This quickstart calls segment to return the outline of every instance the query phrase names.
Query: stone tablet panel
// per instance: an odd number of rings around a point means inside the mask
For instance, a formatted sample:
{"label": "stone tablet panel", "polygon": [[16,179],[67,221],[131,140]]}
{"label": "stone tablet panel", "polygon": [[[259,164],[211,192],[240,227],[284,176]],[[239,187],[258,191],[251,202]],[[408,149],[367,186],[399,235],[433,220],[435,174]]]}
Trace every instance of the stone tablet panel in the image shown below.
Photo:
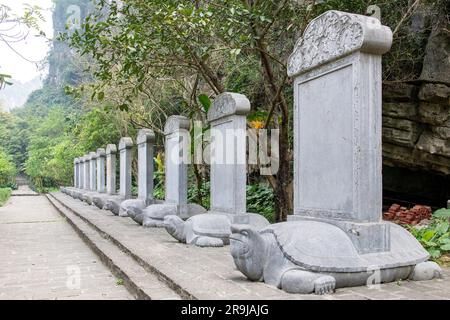
{"label": "stone tablet panel", "polygon": [[381,55],[389,50],[392,42],[392,31],[375,18],[337,11],[328,11],[312,21],[305,30],[303,37],[299,39],[288,62],[288,74],[294,78],[294,215],[288,216],[289,220],[310,219],[334,224],[346,232],[360,253],[379,252],[390,250],[389,224],[382,223],[381,126]]}
{"label": "stone tablet panel", "polygon": [[[353,126],[353,101],[352,97],[353,83],[353,70],[350,64],[300,83],[296,89],[299,108],[296,118],[299,132],[297,169],[299,185],[298,193],[300,209],[306,211],[310,209],[317,210],[322,209],[330,212],[341,213],[341,218],[352,218],[345,213],[353,212]],[[330,88],[339,88],[339,90],[330,90]]]}
{"label": "stone tablet panel", "polygon": [[211,169],[211,211],[239,214],[246,213],[246,115],[250,110],[250,102],[244,95],[235,93],[223,93],[216,98],[208,113],[208,120],[211,125],[210,161]]}
{"label": "stone tablet panel", "polygon": [[138,199],[143,200],[149,205],[153,200],[153,149],[155,140],[155,136],[153,131],[149,129],[140,129],[138,133],[137,139],[138,151]]}
{"label": "stone tablet panel", "polygon": [[165,202],[180,205],[187,205],[187,166],[190,161],[190,137],[189,133],[190,123],[189,119],[185,117],[176,115],[168,118],[164,129],[165,137]]}

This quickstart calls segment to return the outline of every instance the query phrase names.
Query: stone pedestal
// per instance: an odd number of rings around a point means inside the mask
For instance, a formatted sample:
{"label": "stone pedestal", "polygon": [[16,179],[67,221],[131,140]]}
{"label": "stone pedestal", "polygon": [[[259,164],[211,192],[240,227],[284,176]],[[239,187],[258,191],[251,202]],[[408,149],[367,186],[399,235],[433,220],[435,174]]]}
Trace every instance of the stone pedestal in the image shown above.
{"label": "stone pedestal", "polygon": [[382,222],[381,129],[381,55],[389,50],[392,42],[392,34],[389,28],[381,25],[377,19],[332,11],[311,22],[302,40],[298,42],[289,61],[288,70],[290,76],[294,78],[294,214],[289,220],[308,219],[333,223],[347,233],[360,253],[384,252],[390,249],[390,236],[389,225]]}
{"label": "stone pedestal", "polygon": [[132,152],[133,140],[129,137],[122,137],[119,143],[120,161],[120,195],[126,199],[130,199],[132,195],[132,181],[131,170]]}
{"label": "stone pedestal", "polygon": [[155,136],[153,131],[149,129],[141,129],[138,133],[137,139],[138,155],[138,199],[143,200],[146,205],[153,203],[153,151],[155,140]]}
{"label": "stone pedestal", "polygon": [[84,175],[85,165],[85,161],[84,157],[80,157],[79,160],[79,180],[80,182],[79,187],[80,189],[84,189],[84,181],[85,173]]}
{"label": "stone pedestal", "polygon": [[90,159],[88,155],[85,155],[84,158],[84,188],[82,189],[89,190],[90,190]]}
{"label": "stone pedestal", "polygon": [[188,118],[175,115],[168,118],[164,129],[165,141],[165,200],[160,203],[157,201],[142,210],[128,211],[128,215],[138,223],[146,227],[162,227],[164,224],[164,218],[169,215],[175,215],[182,219],[186,219],[194,215],[207,212],[204,208],[199,205],[187,203],[187,166],[190,161],[190,136],[189,132],[190,122]]}
{"label": "stone pedestal", "polygon": [[233,226],[231,252],[237,268],[252,280],[264,279],[267,284],[275,285],[288,292],[326,294],[340,287],[369,285],[402,279],[423,280],[439,277],[442,271],[435,262],[426,262],[429,256],[417,240],[405,229],[398,225],[382,221],[381,132],[381,55],[389,50],[392,40],[392,32],[375,18],[335,11],[329,11],[314,19],[307,27],[302,38],[298,41],[288,63],[288,73],[294,80],[294,214],[287,222],[274,224],[258,232],[238,225]]}
{"label": "stone pedestal", "polygon": [[89,167],[90,175],[90,190],[95,192],[96,190],[97,192],[97,154],[94,152],[90,152],[89,155],[89,160],[90,169]]}
{"label": "stone pedestal", "polygon": [[246,116],[250,111],[250,102],[244,95],[236,93],[223,93],[216,98],[208,113],[208,120],[211,126],[210,160],[211,192],[211,212],[217,212],[228,213],[235,215],[241,215],[246,213]]}
{"label": "stone pedestal", "polygon": [[73,177],[74,186],[75,188],[79,188],[79,160],[80,159],[76,158],[74,160],[74,179]]}
{"label": "stone pedestal", "polygon": [[108,144],[106,150],[106,191],[108,195],[115,195],[116,193],[116,160],[117,148],[115,144]]}
{"label": "stone pedestal", "polygon": [[188,118],[181,116],[170,116],[167,121],[164,129],[165,141],[165,202],[168,204],[173,204],[177,205],[177,210],[179,215],[185,218],[187,217],[187,166],[190,160],[190,136],[189,134],[190,122]]}
{"label": "stone pedestal", "polygon": [[251,226],[257,230],[267,226],[269,222],[260,214],[246,213],[246,116],[250,110],[250,101],[243,95],[229,92],[218,95],[208,112],[208,120],[211,126],[209,151],[210,157],[211,211],[205,214],[195,215],[183,222],[179,216],[169,215],[165,217],[165,228],[172,236],[181,242],[203,247],[217,247],[229,244],[229,238],[231,234],[231,224],[233,223]]}
{"label": "stone pedestal", "polygon": [[98,149],[97,150],[97,192],[101,193],[105,193],[106,189],[105,188],[105,162],[106,154],[105,149],[101,148],[100,148]]}

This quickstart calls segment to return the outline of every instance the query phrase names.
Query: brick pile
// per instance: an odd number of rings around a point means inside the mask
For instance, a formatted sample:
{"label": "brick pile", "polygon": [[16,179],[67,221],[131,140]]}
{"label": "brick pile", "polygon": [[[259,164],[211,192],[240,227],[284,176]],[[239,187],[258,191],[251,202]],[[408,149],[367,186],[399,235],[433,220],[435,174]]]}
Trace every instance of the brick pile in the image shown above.
{"label": "brick pile", "polygon": [[409,209],[398,204],[392,204],[388,211],[383,214],[384,220],[391,221],[401,224],[415,225],[421,222],[422,220],[431,218],[432,212],[431,208],[427,206],[419,205],[415,205],[413,208]]}

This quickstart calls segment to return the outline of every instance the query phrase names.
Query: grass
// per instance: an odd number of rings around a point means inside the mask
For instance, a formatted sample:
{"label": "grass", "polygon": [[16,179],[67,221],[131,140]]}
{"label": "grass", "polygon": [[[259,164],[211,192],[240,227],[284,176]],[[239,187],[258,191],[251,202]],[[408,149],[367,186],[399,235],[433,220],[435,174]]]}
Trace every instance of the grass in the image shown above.
{"label": "grass", "polygon": [[7,202],[11,195],[11,189],[9,188],[0,188],[0,207],[4,205]]}

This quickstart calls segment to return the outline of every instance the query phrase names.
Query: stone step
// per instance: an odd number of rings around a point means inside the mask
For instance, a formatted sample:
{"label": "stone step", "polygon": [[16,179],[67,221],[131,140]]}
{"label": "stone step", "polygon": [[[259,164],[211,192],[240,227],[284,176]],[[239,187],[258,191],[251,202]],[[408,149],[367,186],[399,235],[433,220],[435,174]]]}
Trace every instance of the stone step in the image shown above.
{"label": "stone step", "polygon": [[[418,299],[420,295],[424,299],[446,299],[450,297],[449,293],[450,269],[446,268],[444,279],[436,279],[419,284],[413,281],[404,281],[400,284],[396,283],[381,284],[379,290],[373,290],[366,287],[336,289],[336,294],[326,295],[316,295],[290,294],[262,282],[256,282],[248,281],[242,273],[236,269],[228,246],[220,248],[201,248],[180,243],[171,237],[164,228],[145,228],[135,223],[132,219],[116,216],[108,211],[99,209],[62,193],[58,192],[52,194],[53,199],[57,199],[59,204],[67,209],[89,225],[105,238],[134,260],[150,274],[154,275],[179,295],[182,299],[219,300],[275,300],[279,299],[298,300],[336,300],[359,299]],[[139,285],[146,276],[137,279]],[[417,289],[418,285],[428,289]]]}
{"label": "stone step", "polygon": [[157,275],[149,271],[119,247],[105,234],[101,232],[66,206],[59,200],[55,197],[51,195],[47,195],[48,200],[75,230],[82,239],[111,271],[117,278],[123,280],[123,284],[126,288],[136,299],[149,300],[166,300],[181,299],[181,297],[164,282],[159,279]]}
{"label": "stone step", "polygon": [[180,243],[170,236],[164,228],[145,228],[135,223],[132,219],[116,216],[108,211],[99,209],[84,202],[74,199],[67,195],[58,192],[51,195],[58,201],[92,226],[149,271],[155,274],[184,299],[198,299],[203,300],[228,299],[233,300],[264,299],[329,299],[329,296],[325,296],[290,294],[261,282],[248,281],[242,273],[236,269],[229,250],[229,246],[218,248],[201,248]]}

